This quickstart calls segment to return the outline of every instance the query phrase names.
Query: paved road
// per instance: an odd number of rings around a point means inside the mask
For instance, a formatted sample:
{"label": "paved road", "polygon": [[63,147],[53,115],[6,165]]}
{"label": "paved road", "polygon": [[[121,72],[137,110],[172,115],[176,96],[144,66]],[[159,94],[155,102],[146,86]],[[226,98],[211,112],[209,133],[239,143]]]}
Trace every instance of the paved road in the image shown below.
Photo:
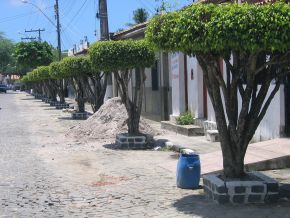
{"label": "paved road", "polygon": [[0,94],[0,97],[0,152],[0,217],[93,217],[243,217],[289,217],[289,205],[284,203],[268,206],[219,206],[207,201],[200,190],[180,190],[175,187],[175,174],[161,167],[163,163],[170,160],[172,153],[166,152],[144,151],[119,151],[103,148],[109,142],[92,142],[84,143],[77,140],[68,139],[64,137],[65,133],[76,122],[70,120],[61,112],[50,108],[43,103],[23,93]]}

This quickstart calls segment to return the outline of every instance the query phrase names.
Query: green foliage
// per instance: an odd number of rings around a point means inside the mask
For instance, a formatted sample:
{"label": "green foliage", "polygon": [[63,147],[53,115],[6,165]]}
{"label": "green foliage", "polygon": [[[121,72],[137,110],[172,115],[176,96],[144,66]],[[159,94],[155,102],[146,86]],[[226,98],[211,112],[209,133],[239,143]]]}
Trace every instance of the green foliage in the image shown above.
{"label": "green foliage", "polygon": [[14,66],[14,61],[12,55],[12,54],[14,50],[14,45],[12,41],[6,38],[2,32],[0,32],[0,72],[5,73],[8,71],[10,71],[12,66]]}
{"label": "green foliage", "polygon": [[63,60],[59,62],[59,76],[56,77],[60,78],[69,78],[76,77],[88,74],[90,74],[92,71],[90,60],[86,57],[66,57],[68,58],[64,58]]}
{"label": "green foliage", "polygon": [[63,78],[61,74],[60,73],[60,62],[56,61],[52,62],[49,66],[49,73],[51,78],[56,79],[61,79]]}
{"label": "green foliage", "polygon": [[33,41],[31,42],[20,42],[16,44],[14,55],[17,61],[17,63],[25,67],[34,68],[38,66],[47,65],[51,63],[53,59],[53,54],[52,50],[53,48],[46,42]]}
{"label": "green foliage", "polygon": [[262,50],[269,52],[275,52],[273,51],[283,52],[290,49],[290,4],[279,3],[260,5],[243,3],[245,4],[228,4],[223,6],[212,4],[194,4],[180,11],[170,13],[153,18],[148,27],[146,33],[146,37],[156,48],[171,51],[182,51],[189,54],[212,52],[223,52],[232,50],[258,52]]}
{"label": "green foliage", "polygon": [[49,74],[49,66],[40,66],[38,67],[31,72],[35,75],[34,76],[36,81],[43,81],[51,79],[51,78]]}
{"label": "green foliage", "polygon": [[176,121],[178,125],[188,125],[193,124],[193,118],[194,118],[191,113],[192,112],[188,111],[183,113],[178,117],[177,116]]}
{"label": "green foliage", "polygon": [[94,69],[98,71],[114,72],[120,70],[132,69],[138,67],[148,67],[152,66],[154,62],[155,56],[154,52],[152,48],[148,43],[143,40],[126,40],[122,41],[108,41],[98,42],[92,45],[89,51],[89,55]]}
{"label": "green foliage", "polygon": [[149,15],[147,11],[145,11],[147,10],[143,8],[139,8],[133,11],[133,19],[135,23],[135,24],[139,24],[147,21],[149,17]]}

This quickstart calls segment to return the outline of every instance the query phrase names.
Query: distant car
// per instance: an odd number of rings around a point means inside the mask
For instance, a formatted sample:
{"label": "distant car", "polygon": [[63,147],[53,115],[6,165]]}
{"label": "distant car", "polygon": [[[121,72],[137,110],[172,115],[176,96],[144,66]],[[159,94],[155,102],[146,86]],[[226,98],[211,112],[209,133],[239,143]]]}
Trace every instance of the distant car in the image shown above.
{"label": "distant car", "polygon": [[7,86],[5,85],[0,84],[0,94],[1,92],[6,93],[7,91]]}
{"label": "distant car", "polygon": [[21,86],[17,84],[15,85],[13,85],[12,88],[13,91],[21,90]]}

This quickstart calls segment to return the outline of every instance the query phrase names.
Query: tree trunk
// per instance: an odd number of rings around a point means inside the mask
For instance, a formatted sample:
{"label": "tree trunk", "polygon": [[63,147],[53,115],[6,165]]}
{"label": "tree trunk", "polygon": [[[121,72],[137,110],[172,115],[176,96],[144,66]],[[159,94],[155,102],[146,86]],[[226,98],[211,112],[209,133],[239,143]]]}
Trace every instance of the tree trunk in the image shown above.
{"label": "tree trunk", "polygon": [[131,135],[138,135],[139,133],[139,129],[140,115],[135,105],[131,104],[130,106],[131,107],[127,109],[128,117],[128,123],[127,121],[128,129],[128,133]]}
{"label": "tree trunk", "polygon": [[76,94],[76,98],[75,99],[77,103],[78,107],[78,112],[82,113],[85,112],[85,104],[86,100],[85,97],[84,88],[81,81],[81,78],[73,78],[73,81],[72,81],[74,89]]}
{"label": "tree trunk", "polygon": [[231,144],[234,142],[226,142],[222,139],[221,138],[221,143],[223,159],[223,164],[224,174],[226,178],[241,178],[245,175],[244,166],[244,156],[242,153],[238,152],[237,152],[232,148],[238,147],[238,146]]}
{"label": "tree trunk", "polygon": [[131,71],[121,72],[120,76],[118,72],[115,73],[115,78],[117,79],[117,83],[121,97],[122,101],[125,105],[128,115],[128,119],[127,123],[128,127],[128,133],[132,135],[136,135],[140,134],[139,129],[139,125],[141,113],[143,96],[144,88],[144,83],[146,78],[145,73],[145,69],[141,67],[140,72],[136,72],[137,70],[135,69],[135,88],[134,93],[131,100],[128,91],[128,84],[130,80],[132,77],[132,69]]}
{"label": "tree trunk", "polygon": [[82,113],[85,112],[85,100],[84,102],[83,98],[78,98],[76,99],[78,107],[78,112]]}
{"label": "tree trunk", "polygon": [[57,88],[58,92],[59,100],[60,98],[60,103],[63,104],[65,103],[65,92],[63,82],[63,80],[59,80],[58,85],[59,83],[59,87]]}
{"label": "tree trunk", "polygon": [[[207,85],[210,98],[215,112],[217,127],[220,137],[223,159],[224,174],[226,178],[240,178],[244,176],[244,159],[248,145],[265,114],[271,102],[278,90],[282,79],[285,73],[282,69],[278,70],[277,60],[284,59],[279,54],[267,55],[261,51],[261,53],[239,52],[235,51],[230,54],[217,54],[209,53],[197,54],[196,57],[203,71],[204,79]],[[225,63],[227,68],[226,76],[223,73],[220,66],[221,57]],[[274,89],[270,90],[271,81],[275,81]],[[240,108],[238,99],[241,95],[241,99]],[[260,73],[264,76],[259,78]]]}

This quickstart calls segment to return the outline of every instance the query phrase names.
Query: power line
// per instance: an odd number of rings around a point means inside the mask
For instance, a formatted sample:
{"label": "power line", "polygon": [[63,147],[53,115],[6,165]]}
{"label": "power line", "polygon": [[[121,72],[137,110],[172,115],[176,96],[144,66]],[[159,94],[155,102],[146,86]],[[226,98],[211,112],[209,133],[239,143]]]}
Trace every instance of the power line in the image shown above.
{"label": "power line", "polygon": [[[8,17],[0,18],[0,23],[8,22],[18,19],[28,16],[32,14],[35,14],[39,12],[37,11],[33,11],[35,12],[23,13],[21,14]],[[44,9],[44,10],[48,9],[54,6],[50,6]]]}
{"label": "power line", "polygon": [[88,0],[84,0],[83,4],[81,6],[77,12],[73,17],[72,19],[65,28],[66,29],[69,27],[78,15],[85,5],[87,1]]}
{"label": "power line", "polygon": [[25,30],[25,32],[38,32],[39,37],[38,38],[39,41],[41,41],[41,32],[45,31],[45,29],[39,29],[41,28],[34,30],[33,29],[29,30]]}
{"label": "power line", "polygon": [[21,37],[21,40],[32,40],[30,41],[36,40],[36,37]]}

